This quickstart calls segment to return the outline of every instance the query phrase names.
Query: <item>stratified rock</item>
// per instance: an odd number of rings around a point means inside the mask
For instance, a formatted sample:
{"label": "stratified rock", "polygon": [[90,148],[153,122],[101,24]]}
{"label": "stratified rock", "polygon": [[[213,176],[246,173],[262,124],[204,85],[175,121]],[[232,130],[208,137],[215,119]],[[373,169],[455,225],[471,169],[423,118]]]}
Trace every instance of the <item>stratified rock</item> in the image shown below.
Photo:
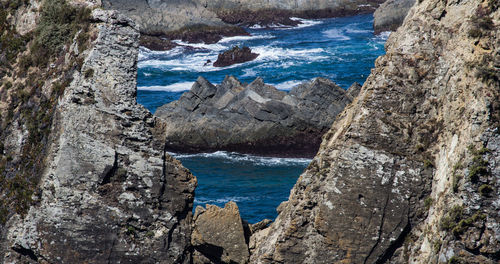
{"label": "stratified rock", "polygon": [[311,157],[316,153],[323,134],[331,125],[336,116],[351,100],[346,96],[346,92],[330,80],[319,78],[295,87],[288,93],[280,91],[273,87],[265,84],[260,78],[245,86],[233,77],[227,77],[220,85],[214,86],[200,76],[191,89],[178,100],[158,108],[155,114],[166,121],[165,133],[167,142],[167,149],[172,151],[191,152],[224,150],[267,155],[280,156]]}
{"label": "stratified rock", "polygon": [[500,263],[500,231],[499,204],[500,190],[500,77],[498,69],[500,58],[500,12],[498,1],[456,1],[424,0],[413,6],[401,27],[390,36],[386,44],[387,55],[380,57],[357,98],[340,114],[328,133],[324,135],[320,150],[293,188],[288,201],[280,205],[277,219],[253,242],[256,248],[251,255],[251,263]]}
{"label": "stratified rock", "polygon": [[248,245],[246,239],[245,228],[236,203],[232,202],[228,202],[222,209],[214,205],[206,205],[206,209],[200,206],[196,208],[192,233],[191,242],[195,249],[201,255],[198,260],[196,252],[194,255],[193,263],[206,263],[207,259],[215,263],[247,263],[249,256]]}
{"label": "stratified rock", "polygon": [[252,53],[251,49],[245,46],[243,48],[239,48],[237,45],[230,50],[224,51],[225,52],[219,54],[217,59],[212,66],[217,67],[224,67],[229,66],[235,64],[247,62],[253,60],[259,56],[259,54],[253,53]]}
{"label": "stratified rock", "polygon": [[353,98],[356,98],[360,92],[362,86],[359,83],[355,82],[349,87],[347,91],[347,95],[351,100],[351,101],[355,99]]}
{"label": "stratified rock", "polygon": [[410,9],[414,5],[416,1],[414,0],[388,0],[382,4],[378,7],[374,13],[374,20],[373,25],[375,34],[385,31],[394,31],[402,24]]}
{"label": "stratified rock", "polygon": [[[97,9],[93,11],[92,23],[89,27],[91,38],[88,49],[83,50],[81,70],[76,70],[57,103],[48,142],[48,150],[33,203],[25,215],[17,214],[9,216],[0,243],[0,262],[5,263],[190,263],[191,214],[196,178],[177,161],[165,153],[161,135],[156,134],[156,126],[159,121],[144,108],[136,103],[136,77],[139,33],[134,23],[117,12]],[[22,139],[25,131],[21,130],[9,136]],[[78,49],[76,40],[70,47],[67,55]]]}

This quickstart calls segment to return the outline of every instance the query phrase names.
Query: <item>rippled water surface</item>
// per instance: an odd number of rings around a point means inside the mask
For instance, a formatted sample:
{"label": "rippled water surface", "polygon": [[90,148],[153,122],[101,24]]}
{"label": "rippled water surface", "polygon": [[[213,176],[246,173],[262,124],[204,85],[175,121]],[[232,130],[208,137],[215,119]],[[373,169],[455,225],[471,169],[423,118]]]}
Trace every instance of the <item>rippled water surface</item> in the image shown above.
{"label": "rippled water surface", "polygon": [[[213,83],[220,83],[226,75],[232,75],[244,82],[249,83],[259,76],[267,83],[274,85],[279,89],[288,90],[298,83],[320,76],[330,78],[346,90],[353,82],[363,83],[373,67],[375,59],[384,53],[384,44],[387,34],[374,36],[372,27],[373,15],[360,15],[351,17],[316,20],[304,20],[304,24],[296,28],[248,29],[252,36],[226,38],[216,44],[183,44],[188,45],[164,52],[156,52],[141,48],[139,57],[138,86],[138,102],[144,105],[153,112],[160,106],[179,98],[184,91],[189,90],[194,81],[201,75]],[[276,216],[276,207],[288,197],[290,190],[299,176],[310,160],[265,158],[222,152],[210,154],[186,155],[177,155],[178,159],[198,177],[199,186],[196,191],[195,205],[208,203],[220,206],[230,200],[236,201],[244,218],[252,222]],[[207,60],[214,62],[220,52],[229,49],[235,45],[248,46],[260,56],[254,61],[222,68],[204,66]]]}

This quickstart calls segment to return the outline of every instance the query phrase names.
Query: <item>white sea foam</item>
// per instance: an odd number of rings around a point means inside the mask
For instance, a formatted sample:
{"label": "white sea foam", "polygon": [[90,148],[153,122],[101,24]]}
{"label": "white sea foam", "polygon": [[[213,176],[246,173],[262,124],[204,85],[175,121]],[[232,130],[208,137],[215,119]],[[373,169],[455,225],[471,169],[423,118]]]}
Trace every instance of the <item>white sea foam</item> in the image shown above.
{"label": "white sea foam", "polygon": [[190,90],[193,84],[193,82],[178,82],[180,83],[175,83],[170,85],[162,86],[143,86],[137,87],[138,90],[155,91],[159,91],[178,92],[183,91]]}
{"label": "white sea foam", "polygon": [[213,44],[197,43],[187,43],[180,40],[173,40],[174,43],[184,46],[189,46],[194,48],[205,49],[215,51],[221,51],[227,48],[226,46],[217,43]]}
{"label": "white sea foam", "polygon": [[301,23],[295,27],[293,28],[301,28],[310,27],[316,25],[322,24],[323,22],[324,21],[316,20],[311,20],[294,17],[291,17],[290,19],[295,21],[299,21]]}
{"label": "white sea foam", "polygon": [[259,46],[254,48],[253,47],[253,51],[261,55],[256,60],[280,60],[289,58],[298,59],[303,59],[311,61],[315,61],[329,58],[324,53],[324,49],[320,48],[308,49],[286,49],[278,47]]}
{"label": "white sea foam", "polygon": [[232,152],[218,151],[217,152],[209,153],[186,154],[168,153],[177,159],[200,158],[218,158],[227,160],[229,162],[249,162],[253,163],[257,165],[266,166],[276,166],[291,165],[295,164],[300,165],[305,165],[310,163],[312,159],[302,158],[287,158],[265,157],[251,155]]}
{"label": "white sea foam", "polygon": [[202,197],[195,197],[194,203],[199,204],[214,204],[212,203],[220,204],[224,204],[230,201],[238,202],[245,201],[253,200],[257,200],[256,197],[251,197],[233,196],[228,196],[221,198],[213,199]]}
{"label": "white sea foam", "polygon": [[351,38],[345,35],[345,31],[343,29],[334,28],[322,32],[327,37],[331,39],[342,40],[350,40]]}
{"label": "white sea foam", "polygon": [[289,91],[290,90],[294,87],[306,81],[307,80],[301,80],[303,81],[297,80],[290,80],[292,81],[288,81],[276,84],[271,84],[274,86],[278,89],[281,90],[285,90]]}
{"label": "white sea foam", "polygon": [[236,41],[246,41],[254,39],[271,39],[276,37],[270,34],[262,34],[260,35],[242,36],[240,36],[226,37],[222,39],[217,43],[226,43]]}

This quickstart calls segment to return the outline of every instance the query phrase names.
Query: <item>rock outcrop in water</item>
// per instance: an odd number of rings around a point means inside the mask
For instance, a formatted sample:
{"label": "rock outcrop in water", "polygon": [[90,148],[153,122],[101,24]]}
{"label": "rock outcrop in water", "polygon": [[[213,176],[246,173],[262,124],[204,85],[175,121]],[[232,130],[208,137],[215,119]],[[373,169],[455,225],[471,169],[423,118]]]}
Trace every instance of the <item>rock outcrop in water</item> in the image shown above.
{"label": "rock outcrop in water", "polygon": [[[163,142],[155,127],[159,121],[144,108],[136,103],[136,74],[139,32],[133,22],[115,11],[95,10],[91,13],[82,6],[71,7],[63,1],[47,0],[40,6],[45,11],[38,13],[39,2],[31,1],[32,5],[18,7],[17,12],[9,8],[3,9],[23,21],[34,9],[41,22],[30,28],[36,31],[26,37],[28,49],[11,68],[1,68],[7,71],[2,81],[13,83],[1,87],[2,139],[2,150],[0,154],[0,238],[0,263],[190,263],[191,215],[196,179],[180,163],[165,153]],[[67,44],[54,39],[57,35],[37,35],[57,29],[77,27]],[[46,61],[37,61],[38,45],[56,44],[40,52],[49,52],[51,48],[59,47],[67,52],[47,54]],[[13,20],[1,22],[2,33],[15,35],[6,24]],[[20,62],[30,59],[26,73]],[[48,38],[46,43],[36,43],[40,37]],[[35,76],[36,83],[29,81]]]}
{"label": "rock outcrop in water", "polygon": [[500,41],[500,13],[498,1],[457,1],[423,0],[414,6],[397,32],[392,34],[387,43],[387,54],[377,59],[376,67],[368,78],[356,100],[340,114],[329,132],[324,136],[319,152],[295,185],[288,200],[279,206],[279,215],[273,224],[260,235],[250,263],[498,263],[500,259],[500,220],[499,216],[500,178]]}
{"label": "rock outcrop in water", "polygon": [[184,152],[197,152],[223,150],[265,155],[296,157],[311,157],[316,153],[323,134],[328,130],[338,113],[351,102],[345,91],[330,80],[319,78],[295,87],[288,93],[279,90],[266,84],[259,78],[247,85],[240,83],[235,77],[228,77],[219,85],[215,86],[200,76],[190,90],[181,96],[179,100],[165,105],[157,109],[155,115],[165,120],[165,132],[168,150]]}
{"label": "rock outcrop in water", "polygon": [[259,56],[259,54],[253,53],[250,48],[246,47],[240,48],[237,45],[230,50],[224,51],[225,52],[219,54],[217,59],[212,66],[217,67],[224,67],[229,66],[235,64],[242,63],[254,60],[255,59]]}
{"label": "rock outcrop in water", "polygon": [[411,7],[415,4],[415,0],[388,0],[382,4],[378,7],[374,13],[374,20],[373,25],[375,34],[385,31],[395,31],[403,22]]}

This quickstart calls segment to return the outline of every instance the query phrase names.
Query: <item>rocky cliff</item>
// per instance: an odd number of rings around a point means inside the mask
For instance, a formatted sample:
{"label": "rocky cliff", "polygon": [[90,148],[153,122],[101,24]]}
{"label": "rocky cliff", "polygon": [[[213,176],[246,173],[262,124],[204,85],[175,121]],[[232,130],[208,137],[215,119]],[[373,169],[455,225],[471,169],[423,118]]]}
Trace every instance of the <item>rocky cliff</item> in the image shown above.
{"label": "rocky cliff", "polygon": [[288,200],[278,207],[279,215],[271,227],[258,233],[257,246],[251,257],[251,263],[498,263],[500,259],[499,193],[500,183],[500,133],[499,128],[500,68],[500,13],[498,1],[456,1],[425,0],[417,2],[397,32],[391,35],[386,45],[387,54],[377,59],[376,66],[362,88],[359,96],[339,116],[328,133],[324,136],[319,152],[295,185]]}
{"label": "rocky cliff", "polygon": [[284,92],[264,83],[262,79],[258,78],[250,84],[243,84],[233,77],[227,77],[220,85],[214,86],[201,76],[190,90],[182,95],[179,100],[165,105],[157,109],[155,115],[165,120],[165,134],[167,143],[166,148],[171,151],[192,152],[225,150],[264,155],[291,157],[311,157],[315,155],[321,141],[321,137],[329,128],[337,116],[352,100],[350,95],[344,90],[328,79],[318,78],[295,87],[288,93]]}
{"label": "rocky cliff", "polygon": [[8,34],[9,40],[18,39],[28,48],[16,50],[3,41],[2,57],[11,60],[2,66],[1,109],[2,117],[1,186],[1,218],[0,263],[190,263],[191,212],[196,179],[177,161],[165,154],[163,137],[157,134],[155,127],[159,121],[144,108],[136,103],[136,75],[139,32],[133,22],[114,11],[103,11],[90,2],[67,2],[56,0],[3,6],[2,39]]}
{"label": "rocky cliff", "polygon": [[[117,9],[133,19],[139,24],[142,33],[152,35],[162,35],[172,39],[190,39],[195,42],[216,37],[217,41],[223,36],[243,35],[246,31],[230,25],[251,25],[256,24],[267,25],[274,24],[297,25],[299,21],[290,19],[290,17],[315,18],[335,17],[363,13],[372,13],[384,0],[318,0],[306,1],[290,0],[286,1],[280,0],[260,0],[256,1],[224,0],[211,1],[199,0],[180,1],[176,0],[103,0],[103,6],[107,9]],[[194,40],[193,35],[198,36]]]}

